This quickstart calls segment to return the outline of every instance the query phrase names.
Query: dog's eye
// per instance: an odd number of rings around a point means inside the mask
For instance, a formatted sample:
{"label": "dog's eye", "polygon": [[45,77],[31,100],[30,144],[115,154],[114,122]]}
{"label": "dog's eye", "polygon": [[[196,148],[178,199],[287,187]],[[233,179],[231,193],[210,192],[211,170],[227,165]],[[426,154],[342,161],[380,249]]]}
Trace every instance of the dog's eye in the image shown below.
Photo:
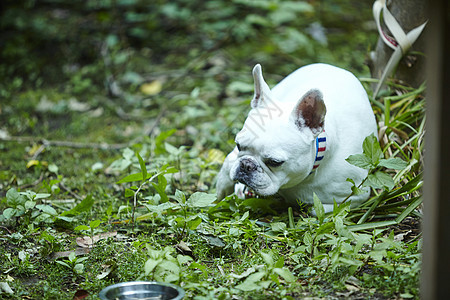
{"label": "dog's eye", "polygon": [[274,159],[267,159],[265,162],[266,165],[270,167],[276,167],[280,166],[285,162],[283,161],[282,161]]}
{"label": "dog's eye", "polygon": [[238,151],[241,151],[241,148],[239,143],[236,143],[236,148],[237,146]]}

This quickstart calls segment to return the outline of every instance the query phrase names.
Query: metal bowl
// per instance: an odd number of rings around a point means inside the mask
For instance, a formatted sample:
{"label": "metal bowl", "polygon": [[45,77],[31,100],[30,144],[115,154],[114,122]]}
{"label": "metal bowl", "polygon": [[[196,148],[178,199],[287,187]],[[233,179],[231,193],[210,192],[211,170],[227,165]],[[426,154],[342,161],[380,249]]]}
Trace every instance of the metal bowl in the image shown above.
{"label": "metal bowl", "polygon": [[112,285],[105,288],[99,293],[100,299],[105,300],[154,300],[181,300],[185,295],[184,290],[180,287],[173,284],[158,282],[136,281],[132,282],[125,282]]}

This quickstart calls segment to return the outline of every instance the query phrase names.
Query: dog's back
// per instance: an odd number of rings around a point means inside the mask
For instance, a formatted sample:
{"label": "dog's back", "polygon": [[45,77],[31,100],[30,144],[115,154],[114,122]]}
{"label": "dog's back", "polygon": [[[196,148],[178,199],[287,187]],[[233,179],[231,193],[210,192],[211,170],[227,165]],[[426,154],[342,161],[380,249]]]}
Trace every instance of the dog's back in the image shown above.
{"label": "dog's back", "polygon": [[[317,89],[322,92],[327,112],[325,118],[325,131],[327,139],[327,150],[323,161],[315,173],[301,183],[302,187],[297,187],[293,189],[280,192],[290,198],[300,197],[304,202],[312,202],[312,192],[318,194],[324,204],[332,205],[334,198],[338,203],[348,196],[351,184],[345,180],[349,177],[357,182],[361,182],[367,174],[365,170],[352,166],[344,160],[352,154],[362,153],[362,144],[365,138],[372,134],[377,135],[377,128],[375,118],[365,90],[357,78],[350,72],[337,67],[325,64],[313,64],[298,69],[289,75],[272,89],[274,98],[283,102],[296,103],[303,94],[312,89]],[[363,202],[368,196],[368,191],[363,195],[352,197],[353,203]],[[293,192],[297,196],[287,196]]]}

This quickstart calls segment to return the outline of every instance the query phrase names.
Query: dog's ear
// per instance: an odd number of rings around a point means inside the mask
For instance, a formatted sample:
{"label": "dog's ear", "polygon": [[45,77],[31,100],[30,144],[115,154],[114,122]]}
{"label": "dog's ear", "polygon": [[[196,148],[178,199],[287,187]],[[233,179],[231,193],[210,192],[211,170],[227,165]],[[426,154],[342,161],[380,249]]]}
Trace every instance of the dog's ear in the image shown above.
{"label": "dog's ear", "polygon": [[322,93],[316,89],[311,89],[301,98],[294,108],[291,114],[291,119],[296,125],[299,129],[308,128],[312,131],[313,135],[316,136],[320,134],[324,129],[324,123],[326,111],[326,107],[324,102]]}
{"label": "dog's ear", "polygon": [[254,108],[259,107],[266,104],[267,105],[270,100],[271,96],[271,92],[269,87],[264,80],[262,73],[261,65],[257,64],[253,69],[252,74],[253,74],[254,82],[254,97],[251,102],[251,107]]}

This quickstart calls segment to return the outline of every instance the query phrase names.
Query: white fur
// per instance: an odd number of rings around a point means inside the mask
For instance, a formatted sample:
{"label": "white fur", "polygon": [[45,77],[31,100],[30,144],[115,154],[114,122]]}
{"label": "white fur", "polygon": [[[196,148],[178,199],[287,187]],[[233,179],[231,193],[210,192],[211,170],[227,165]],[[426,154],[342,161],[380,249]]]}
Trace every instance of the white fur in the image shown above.
{"label": "white fur", "polygon": [[[263,78],[260,66],[255,66],[253,73],[255,80],[255,96],[252,102],[252,108],[241,131],[236,135],[236,142],[246,147],[242,151],[234,150],[227,157],[218,176],[217,185],[218,198],[220,199],[233,192],[236,176],[243,164],[252,170],[250,186],[257,193],[263,196],[278,194],[287,200],[294,203],[298,200],[309,204],[313,203],[313,192],[317,195],[324,205],[325,211],[333,211],[333,200],[340,203],[351,194],[351,183],[345,180],[350,177],[357,185],[367,176],[367,172],[346,162],[345,159],[352,154],[362,153],[362,144],[365,137],[377,132],[375,120],[366,92],[356,77],[348,71],[327,64],[314,64],[300,68],[291,74],[270,90]],[[312,128],[305,126],[302,116],[298,117],[295,112],[301,98],[312,89],[320,90],[326,109],[324,125],[327,138],[327,147],[324,158],[318,168],[310,175],[316,152],[315,138],[322,131],[322,127]],[[370,191],[366,189],[366,193],[350,197],[353,206],[367,200]],[[286,162],[278,167],[270,167],[266,165],[267,157],[272,157]]]}

